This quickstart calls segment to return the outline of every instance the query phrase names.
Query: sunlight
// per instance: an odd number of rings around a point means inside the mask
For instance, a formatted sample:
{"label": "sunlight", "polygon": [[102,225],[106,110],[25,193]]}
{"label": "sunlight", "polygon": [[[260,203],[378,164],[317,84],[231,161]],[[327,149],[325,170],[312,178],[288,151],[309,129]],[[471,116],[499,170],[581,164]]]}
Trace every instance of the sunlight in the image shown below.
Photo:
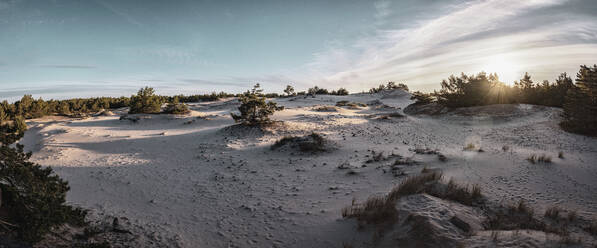
{"label": "sunlight", "polygon": [[515,60],[502,54],[500,54],[489,57],[487,63],[482,69],[488,73],[497,73],[501,81],[508,85],[512,85],[514,81],[519,79],[519,66],[517,65]]}

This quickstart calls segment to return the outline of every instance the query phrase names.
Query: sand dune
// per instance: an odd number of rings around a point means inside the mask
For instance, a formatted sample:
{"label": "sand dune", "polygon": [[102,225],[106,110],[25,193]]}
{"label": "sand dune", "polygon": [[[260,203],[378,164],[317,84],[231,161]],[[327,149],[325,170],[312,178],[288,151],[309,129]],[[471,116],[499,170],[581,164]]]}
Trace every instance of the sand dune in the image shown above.
{"label": "sand dune", "polygon": [[[486,195],[495,201],[515,201],[523,198],[539,208],[555,204],[578,211],[579,215],[588,218],[596,218],[597,206],[597,139],[563,132],[558,126],[560,110],[555,108],[520,105],[478,107],[434,116],[416,115],[399,116],[404,108],[412,103],[407,92],[395,91],[390,93],[286,98],[275,100],[286,109],[272,116],[284,123],[267,129],[235,127],[229,113],[236,110],[238,103],[236,99],[190,104],[191,114],[182,116],[166,115],[135,115],[139,121],[120,120],[126,109],[114,111],[115,116],[97,116],[79,120],[53,117],[28,121],[29,129],[21,143],[33,153],[32,161],[51,167],[71,185],[68,202],[109,215],[127,217],[132,224],[175,247],[339,247],[343,243],[370,238],[369,233],[357,231],[353,222],[341,218],[340,209],[355,199],[363,200],[372,194],[386,192],[407,175],[417,173],[424,167],[441,169],[447,177],[461,182],[479,184]],[[326,153],[308,154],[299,152],[270,150],[269,146],[285,135],[306,135],[316,131],[337,144],[337,149]],[[367,163],[373,151],[387,155],[399,154],[421,163],[399,166],[399,174],[390,173],[389,166],[393,161],[384,160]],[[341,100],[372,104],[357,108],[335,107],[333,111],[317,111],[318,106],[333,106]],[[526,159],[533,154],[552,156],[551,164],[531,164]],[[436,155],[416,154],[416,148],[437,150],[447,157],[447,161],[441,162]],[[470,143],[484,152],[462,150]],[[349,170],[337,168],[343,163]],[[564,158],[557,158],[560,151],[564,153]]]}

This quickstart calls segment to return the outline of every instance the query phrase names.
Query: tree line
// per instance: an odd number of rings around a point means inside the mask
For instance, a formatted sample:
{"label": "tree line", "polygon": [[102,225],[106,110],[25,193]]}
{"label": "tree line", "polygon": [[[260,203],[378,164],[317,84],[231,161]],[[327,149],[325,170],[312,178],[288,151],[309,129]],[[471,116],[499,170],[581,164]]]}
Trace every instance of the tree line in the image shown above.
{"label": "tree line", "polygon": [[414,92],[411,99],[416,100],[416,104],[427,104],[435,102],[443,106],[452,108],[478,106],[496,104],[507,104],[520,103],[563,108],[563,120],[561,124],[562,128],[568,131],[588,135],[597,136],[597,65],[590,66],[582,65],[576,76],[576,82],[566,73],[560,74],[553,83],[546,80],[540,83],[534,82],[529,74],[525,73],[523,77],[510,86],[500,81],[497,74],[487,74],[483,72],[473,75],[467,75],[463,73],[459,76],[453,75],[441,82],[441,90],[430,93]]}

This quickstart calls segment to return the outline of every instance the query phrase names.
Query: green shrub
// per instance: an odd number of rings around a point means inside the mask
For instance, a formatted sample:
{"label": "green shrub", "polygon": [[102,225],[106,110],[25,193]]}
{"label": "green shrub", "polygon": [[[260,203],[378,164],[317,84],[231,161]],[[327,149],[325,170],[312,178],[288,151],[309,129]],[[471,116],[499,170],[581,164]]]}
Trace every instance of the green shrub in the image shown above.
{"label": "green shrub", "polygon": [[275,150],[280,148],[286,145],[297,146],[301,152],[311,152],[313,153],[327,151],[326,145],[326,141],[324,137],[317,133],[313,133],[309,135],[302,137],[286,136],[281,139],[277,141],[271,146],[271,150]]}
{"label": "green shrub", "polygon": [[292,96],[296,95],[295,91],[293,86],[289,85],[287,85],[284,91],[285,94],[286,92],[287,96]]}
{"label": "green shrub", "polygon": [[2,122],[0,120],[0,145],[8,145],[13,143],[19,140],[24,134],[27,128],[24,118],[20,116],[16,116],[14,120],[10,121]]}
{"label": "green shrub", "polygon": [[266,97],[262,93],[263,90],[261,89],[259,84],[256,84],[252,90],[246,92],[238,98],[241,103],[238,109],[241,114],[231,113],[232,118],[238,123],[246,125],[254,125],[265,124],[271,122],[269,117],[276,111],[283,110],[283,107],[278,107],[275,102],[266,102]]}
{"label": "green shrub", "polygon": [[130,107],[129,114],[143,113],[159,113],[161,110],[162,101],[159,97],[154,94],[154,89],[149,87],[145,87],[140,89],[136,95],[131,96]]}
{"label": "green shrub", "polygon": [[175,97],[172,102],[168,103],[166,107],[163,112],[167,114],[186,114],[190,113],[190,110],[189,110],[187,105],[179,102],[179,98],[177,97]]}
{"label": "green shrub", "polygon": [[40,240],[44,234],[50,231],[51,227],[67,223],[82,224],[84,221],[85,211],[65,205],[66,193],[69,189],[67,182],[55,175],[50,167],[43,168],[39,165],[28,161],[31,155],[30,153],[23,153],[23,145],[17,144],[14,148],[7,145],[0,146],[0,187],[2,195],[2,208],[7,214],[7,218],[1,221],[11,224],[3,227],[16,231],[18,239],[29,242],[34,242]]}

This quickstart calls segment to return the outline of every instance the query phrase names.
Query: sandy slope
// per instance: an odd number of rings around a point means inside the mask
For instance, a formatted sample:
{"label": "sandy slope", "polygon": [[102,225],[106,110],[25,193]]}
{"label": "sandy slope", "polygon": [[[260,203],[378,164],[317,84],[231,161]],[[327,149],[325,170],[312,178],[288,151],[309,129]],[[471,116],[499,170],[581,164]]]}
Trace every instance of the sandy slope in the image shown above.
{"label": "sandy slope", "polygon": [[[597,218],[597,164],[597,139],[566,133],[557,128],[560,109],[523,105],[494,106],[482,109],[487,114],[451,113],[437,117],[417,116],[378,118],[384,114],[399,112],[411,102],[407,93],[397,91],[390,94],[359,94],[347,96],[318,96],[314,98],[285,98],[277,101],[287,109],[275,114],[274,119],[284,120],[285,125],[266,131],[229,126],[234,124],[228,114],[237,107],[235,99],[204,103],[191,104],[192,114],[187,116],[153,115],[134,123],[111,115],[80,120],[52,118],[29,121],[30,129],[21,142],[34,153],[33,160],[43,165],[51,166],[70,183],[69,202],[107,214],[126,217],[156,238],[181,247],[337,247],[344,243],[368,235],[355,230],[355,226],[340,218],[340,209],[356,198],[361,200],[372,194],[386,192],[405,177],[394,177],[387,169],[393,160],[368,163],[371,151],[400,154],[421,162],[415,166],[403,166],[400,170],[407,174],[418,172],[424,166],[442,169],[448,177],[454,177],[461,181],[480,184],[485,193],[497,201],[512,201],[523,198],[540,207],[555,204],[578,210],[581,216]],[[301,135],[319,131],[339,147],[332,152],[316,155],[271,151],[268,146],[285,135]],[[357,109],[339,108],[331,112],[314,111],[314,106],[333,105],[341,99],[364,103],[378,100],[386,104]],[[435,155],[418,155],[411,151],[415,148],[437,149],[448,157],[448,162],[440,162]],[[531,164],[525,159],[532,154],[548,154],[554,161],[550,164]],[[483,148],[483,153],[462,150],[469,142]],[[337,166],[345,161],[358,173],[351,175]],[[557,158],[558,150],[564,153],[565,159]],[[508,151],[503,151],[502,146],[509,146]]]}

